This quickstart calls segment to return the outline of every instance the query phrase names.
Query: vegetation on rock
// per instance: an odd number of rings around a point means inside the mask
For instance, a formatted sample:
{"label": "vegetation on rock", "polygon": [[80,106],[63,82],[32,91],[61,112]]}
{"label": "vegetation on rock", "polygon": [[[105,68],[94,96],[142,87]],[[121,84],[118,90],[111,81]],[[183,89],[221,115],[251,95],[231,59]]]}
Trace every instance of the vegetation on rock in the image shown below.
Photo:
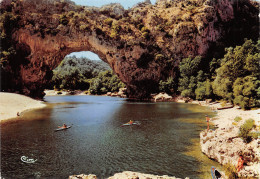
{"label": "vegetation on rock", "polygon": [[239,133],[239,137],[240,137],[245,141],[243,142],[247,142],[247,143],[251,141],[252,140],[252,136],[254,136],[254,133],[251,133],[251,130],[256,127],[255,125],[255,121],[253,119],[250,119],[246,120],[244,124],[240,126]]}
{"label": "vegetation on rock", "polygon": [[224,164],[224,169],[226,177],[232,179],[238,178],[237,170],[235,166],[229,163],[225,165]]}

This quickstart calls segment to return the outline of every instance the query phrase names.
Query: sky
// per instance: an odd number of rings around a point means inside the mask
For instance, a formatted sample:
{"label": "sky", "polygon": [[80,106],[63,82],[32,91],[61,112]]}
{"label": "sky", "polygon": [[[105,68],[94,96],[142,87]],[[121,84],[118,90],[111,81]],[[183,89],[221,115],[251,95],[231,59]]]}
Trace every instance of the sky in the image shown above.
{"label": "sky", "polygon": [[[134,5],[140,2],[142,2],[145,0],[71,0],[73,1],[78,5],[91,6],[95,6],[100,7],[107,4],[114,3],[120,3],[126,9],[130,8]],[[89,51],[83,51],[81,52],[74,52],[68,55],[68,56],[72,56],[74,55],[79,58],[82,57],[87,57],[92,60],[102,60],[96,54]],[[157,0],[151,0],[152,3],[155,4],[155,1]]]}
{"label": "sky", "polygon": [[80,52],[74,52],[66,56],[73,56],[74,55],[78,58],[82,57],[86,57],[92,60],[101,60],[98,55],[92,52],[88,51],[84,51]]}

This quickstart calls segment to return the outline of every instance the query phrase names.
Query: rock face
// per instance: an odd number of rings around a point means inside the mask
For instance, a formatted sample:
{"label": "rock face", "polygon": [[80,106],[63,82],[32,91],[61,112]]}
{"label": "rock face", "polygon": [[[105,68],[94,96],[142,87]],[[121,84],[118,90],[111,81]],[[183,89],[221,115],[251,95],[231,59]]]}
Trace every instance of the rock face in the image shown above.
{"label": "rock face", "polygon": [[[215,160],[223,165],[228,164],[235,166],[237,165],[239,154],[242,154],[244,158],[245,164],[241,171],[237,173],[241,177],[259,177],[259,173],[260,149],[260,140],[253,139],[250,143],[245,143],[239,136],[240,126],[245,123],[246,119],[254,119],[256,126],[259,126],[260,121],[259,118],[259,114],[260,110],[243,111],[243,110],[235,108],[218,111],[217,117],[211,119],[214,124],[218,128],[214,130],[204,131],[200,132],[200,144],[202,152],[210,158]],[[238,122],[234,120],[237,117],[241,117],[241,121]],[[220,104],[215,104],[211,107],[220,107]],[[253,130],[259,131],[259,128]]]}
{"label": "rock face", "polygon": [[[175,177],[166,176],[168,175],[161,176],[148,174],[139,173],[137,172],[125,171],[121,173],[116,173],[115,175],[108,178],[109,179],[179,179]],[[96,176],[92,174],[88,175],[80,174],[82,175],[74,175],[69,177],[69,179],[97,179],[97,177]],[[187,177],[186,179],[188,179]]]}
{"label": "rock face", "polygon": [[242,139],[238,137],[238,128],[233,127],[221,130],[220,129],[213,131],[210,130],[209,132],[205,131],[201,132],[200,137],[200,143],[202,152],[206,154],[208,157],[217,161],[222,165],[229,164],[236,166],[240,153],[243,153],[246,165],[238,174],[242,177],[259,177],[258,170],[256,163],[258,163],[260,158],[257,154],[260,146],[256,147],[258,145],[256,140],[255,140],[248,144],[244,143]]}
{"label": "rock face", "polygon": [[[178,65],[181,59],[189,56],[193,57],[199,55],[205,58],[215,56],[228,45],[237,44],[243,41],[244,37],[257,38],[258,34],[258,9],[248,0],[241,1],[223,0],[201,0],[195,1],[191,0],[181,1],[158,1],[157,5],[141,4],[129,10],[124,10],[119,4],[112,4],[100,8],[82,7],[68,1],[48,0],[50,1],[28,0],[18,1],[11,3],[5,0],[1,3],[1,12],[11,13],[17,20],[16,27],[9,27],[12,33],[10,42],[5,43],[17,51],[14,62],[9,62],[4,66],[9,76],[8,80],[3,80],[2,90],[19,91],[27,95],[38,97],[42,96],[42,91],[51,78],[53,69],[57,67],[67,54],[80,51],[91,51],[97,54],[101,59],[109,64],[113,70],[127,86],[128,97],[141,98],[147,98],[152,93],[157,92],[159,80],[166,80],[170,76],[175,77],[178,70]],[[1,17],[3,25],[6,22]],[[2,79],[6,79],[3,74]]]}
{"label": "rock face", "polygon": [[173,99],[174,98],[166,93],[160,93],[158,94],[154,96],[153,95],[153,99],[155,102],[162,101],[172,101]]}

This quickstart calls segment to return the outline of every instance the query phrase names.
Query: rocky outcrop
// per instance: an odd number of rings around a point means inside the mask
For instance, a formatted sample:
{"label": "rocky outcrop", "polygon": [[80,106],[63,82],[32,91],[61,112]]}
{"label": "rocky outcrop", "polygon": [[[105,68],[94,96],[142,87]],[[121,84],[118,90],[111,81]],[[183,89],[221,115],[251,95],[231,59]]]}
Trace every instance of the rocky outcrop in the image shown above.
{"label": "rocky outcrop", "polygon": [[224,0],[172,1],[158,1],[156,5],[146,3],[125,11],[119,4],[114,4],[100,8],[94,8],[77,6],[69,1],[49,0],[50,1],[26,0],[13,2],[4,0],[1,6],[1,11],[4,17],[11,14],[15,20],[15,26],[8,26],[4,24],[9,22],[2,19],[3,27],[8,28],[1,31],[8,35],[7,31],[11,32],[11,40],[5,41],[3,50],[9,51],[11,47],[16,50],[12,59],[3,63],[6,73],[2,73],[2,79],[9,79],[2,82],[2,90],[17,91],[35,97],[43,95],[42,91],[52,76],[52,70],[57,67],[66,55],[72,52],[85,51],[91,51],[99,55],[102,60],[108,63],[121,80],[126,84],[128,96],[136,98],[148,98],[150,94],[158,91],[158,84],[160,80],[165,80],[170,76],[175,77],[178,70],[178,65],[181,59],[189,56],[193,57],[199,55],[206,59],[213,56],[218,57],[216,53],[220,53],[227,46],[233,43],[242,42],[245,37],[252,38],[258,38],[258,9],[249,0],[241,1]]}
{"label": "rocky outcrop", "polygon": [[126,88],[120,88],[118,92],[113,92],[115,93],[109,92],[108,91],[106,95],[108,96],[117,97],[126,98],[127,97],[126,94]]}
{"label": "rocky outcrop", "polygon": [[[108,178],[109,179],[179,179],[175,177],[171,177],[166,175],[161,176],[148,174],[138,173],[140,172],[138,172],[125,171],[121,173],[116,173],[115,175]],[[91,175],[86,175],[82,174],[80,175],[74,175],[69,177],[69,179],[97,179],[96,175],[90,174]],[[188,179],[187,177],[186,179]]]}
{"label": "rocky outcrop", "polygon": [[160,93],[158,94],[157,94],[153,96],[153,100],[156,102],[161,101],[172,101],[173,99],[174,98],[166,93]]}
{"label": "rocky outcrop", "polygon": [[[241,171],[237,173],[241,177],[259,177],[260,147],[260,140],[253,140],[249,143],[245,143],[239,136],[239,128],[248,118],[255,119],[256,125],[257,127],[260,123],[259,116],[259,110],[245,111],[235,108],[231,108],[233,109],[228,109],[219,111],[217,117],[210,120],[218,127],[215,130],[203,131],[200,134],[200,141],[201,151],[210,158],[218,162],[223,165],[230,164],[236,166],[238,161],[239,155],[242,154],[245,160],[245,164]],[[234,118],[239,116],[243,118],[238,122],[234,121]],[[216,108],[220,106],[219,104],[215,104],[210,107]]]}
{"label": "rocky outcrop", "polygon": [[238,137],[238,128],[232,127],[231,128],[221,129],[223,130],[218,129],[214,131],[210,130],[209,132],[205,131],[201,132],[200,137],[201,150],[205,154],[210,158],[215,160],[223,165],[227,164],[231,164],[236,167],[240,152],[244,157],[246,164],[239,174],[242,177],[257,177],[259,176],[257,163],[259,162],[258,150],[260,150],[260,146],[256,147],[258,145],[256,140],[255,140],[248,144],[244,143],[242,139]]}

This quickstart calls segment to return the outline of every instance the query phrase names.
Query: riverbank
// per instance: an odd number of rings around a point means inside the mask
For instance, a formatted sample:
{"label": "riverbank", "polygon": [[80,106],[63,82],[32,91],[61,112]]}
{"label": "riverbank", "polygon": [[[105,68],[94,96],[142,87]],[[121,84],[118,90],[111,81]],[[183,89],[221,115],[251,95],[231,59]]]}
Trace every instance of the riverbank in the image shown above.
{"label": "riverbank", "polygon": [[9,119],[14,118],[21,115],[24,112],[28,110],[45,107],[46,105],[41,101],[35,100],[29,97],[18,94],[12,93],[0,92],[0,121],[1,121]]}
{"label": "riverbank", "polygon": [[[73,90],[75,91],[63,90],[59,91],[53,90],[44,90],[45,96],[55,96],[62,95],[60,96],[67,95],[92,95],[89,91]],[[107,94],[97,95],[100,96],[106,96],[117,97],[126,98],[127,96],[125,94],[126,88],[120,88],[118,92],[113,92],[115,93],[109,92],[105,93]]]}
{"label": "riverbank", "polygon": [[[194,101],[192,103],[210,107],[213,110],[217,112],[217,115],[211,119],[211,123],[214,125],[214,129],[210,129],[209,131],[205,130],[200,133],[200,139],[201,151],[210,158],[218,162],[223,165],[231,164],[233,168],[237,165],[239,154],[243,155],[245,162],[244,168],[237,173],[239,177],[259,177],[260,169],[259,163],[260,159],[260,146],[259,142],[255,139],[248,143],[245,143],[242,138],[239,137],[240,126],[244,124],[246,120],[251,119],[255,121],[256,128],[252,130],[255,132],[259,132],[260,122],[260,109],[245,111],[236,106],[228,109],[218,110],[216,109],[222,107],[220,103],[210,103]],[[237,117],[242,117],[238,120],[233,120]]]}

